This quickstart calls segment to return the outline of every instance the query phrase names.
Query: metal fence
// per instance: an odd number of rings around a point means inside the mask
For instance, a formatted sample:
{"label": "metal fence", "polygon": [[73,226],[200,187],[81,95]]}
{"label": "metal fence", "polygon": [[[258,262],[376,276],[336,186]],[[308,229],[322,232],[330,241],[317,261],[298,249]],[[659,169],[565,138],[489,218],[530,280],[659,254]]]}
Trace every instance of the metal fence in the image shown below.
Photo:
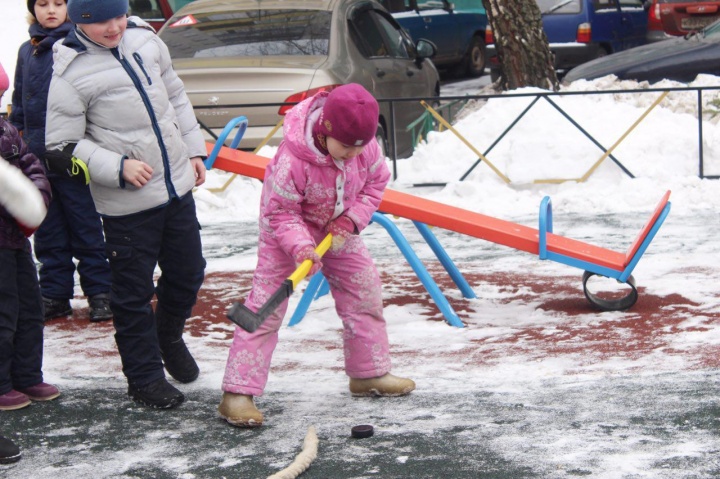
{"label": "metal fence", "polygon": [[[698,149],[698,177],[706,179],[720,179],[720,175],[706,175],[703,142],[703,124],[707,117],[720,114],[719,87],[681,87],[679,88],[648,88],[628,90],[537,92],[467,95],[430,98],[406,98],[382,99],[378,101],[388,103],[391,116],[388,122],[387,140],[390,146],[390,156],[393,166],[393,178],[397,180],[397,160],[396,149],[398,129],[410,132],[415,140],[414,146],[431,131],[452,129],[453,119],[463,105],[472,100],[477,101],[512,99],[523,97],[528,97],[533,99],[514,121],[482,152],[465,139],[461,138],[478,156],[477,161],[457,179],[463,181],[479,163],[484,161],[493,167],[488,157],[492,151],[536,104],[541,101],[547,102],[554,108],[594,144],[603,151],[603,155],[594,167],[607,158],[612,161],[629,177],[634,176],[613,153],[621,141],[659,104],[672,92],[692,92],[696,98],[697,135]],[[587,95],[647,94],[655,92],[660,94],[657,99],[614,145],[605,146],[586,130],[553,100],[557,97]],[[394,115],[396,105],[405,102],[421,102],[427,110],[421,116],[408,125],[398,125]],[[252,104],[200,106],[195,109],[242,108],[265,106],[278,107],[287,103],[275,104]],[[208,128],[202,125],[211,135],[215,136]],[[586,175],[592,173],[593,168]],[[711,96],[713,100],[707,101]]]}

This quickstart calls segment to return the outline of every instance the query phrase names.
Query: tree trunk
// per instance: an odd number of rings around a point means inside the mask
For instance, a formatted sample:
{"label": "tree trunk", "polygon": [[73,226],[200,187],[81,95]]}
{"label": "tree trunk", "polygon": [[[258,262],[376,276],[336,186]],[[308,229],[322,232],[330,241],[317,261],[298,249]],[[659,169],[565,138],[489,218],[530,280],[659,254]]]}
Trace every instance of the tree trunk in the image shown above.
{"label": "tree trunk", "polygon": [[553,60],[548,41],[542,26],[541,12],[535,0],[482,0],[494,37],[496,52],[500,63],[501,87],[510,90],[522,87],[532,86],[555,91],[559,89],[559,84],[553,64]]}

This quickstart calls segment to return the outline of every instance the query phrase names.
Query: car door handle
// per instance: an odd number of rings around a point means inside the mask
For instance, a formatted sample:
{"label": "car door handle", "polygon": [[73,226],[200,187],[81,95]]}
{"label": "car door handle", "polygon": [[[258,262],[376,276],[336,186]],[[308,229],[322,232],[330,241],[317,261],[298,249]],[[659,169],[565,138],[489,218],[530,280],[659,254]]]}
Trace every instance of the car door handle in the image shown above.
{"label": "car door handle", "polygon": [[411,70],[406,70],[406,74],[409,78],[410,77],[414,76],[415,72]]}
{"label": "car door handle", "polygon": [[384,77],[386,74],[386,72],[385,71],[380,69],[376,69],[376,76],[380,78]]}

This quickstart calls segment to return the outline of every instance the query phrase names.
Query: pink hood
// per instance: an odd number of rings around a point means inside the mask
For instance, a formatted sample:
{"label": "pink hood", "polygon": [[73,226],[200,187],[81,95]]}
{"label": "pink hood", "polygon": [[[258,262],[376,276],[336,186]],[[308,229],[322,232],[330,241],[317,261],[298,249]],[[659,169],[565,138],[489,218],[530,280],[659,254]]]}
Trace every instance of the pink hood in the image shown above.
{"label": "pink hood", "polygon": [[308,245],[315,245],[324,237],[327,224],[340,213],[345,214],[354,222],[359,232],[366,227],[381,201],[384,190],[390,178],[390,172],[375,138],[368,144],[360,155],[344,162],[337,162],[329,155],[324,155],[315,148],[312,138],[312,125],[315,117],[327,98],[328,92],[322,92],[298,104],[287,113],[284,124],[284,138],[266,170],[261,200],[260,223],[261,236],[277,240],[281,248],[292,257],[299,248]]}

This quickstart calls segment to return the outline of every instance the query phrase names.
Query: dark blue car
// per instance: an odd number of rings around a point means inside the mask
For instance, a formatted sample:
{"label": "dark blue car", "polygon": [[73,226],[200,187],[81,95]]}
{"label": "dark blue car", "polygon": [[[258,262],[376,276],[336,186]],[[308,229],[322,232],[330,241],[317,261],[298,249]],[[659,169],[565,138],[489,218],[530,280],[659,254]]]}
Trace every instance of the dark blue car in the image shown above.
{"label": "dark blue car", "polygon": [[720,75],[720,21],[716,21],[701,31],[683,36],[649,44],[615,54],[583,64],[569,71],[564,78],[565,83],[581,79],[593,79],[613,74],[620,79],[643,81],[654,83],[666,79],[686,83],[692,82],[699,74]]}
{"label": "dark blue car", "polygon": [[[544,30],[548,39],[550,49],[554,56],[554,66],[559,75],[576,66],[599,57],[644,44],[646,40],[648,17],[642,0],[536,0],[541,11]],[[494,48],[489,46],[488,51],[491,69],[495,71],[494,78],[499,67]]]}
{"label": "dark blue car", "polygon": [[479,77],[483,74],[486,64],[486,54],[485,37],[487,25],[487,17],[481,0],[457,0],[453,2],[446,0],[379,0],[389,10],[395,19],[409,34],[416,41],[422,38],[432,41],[438,49],[432,60],[438,68],[450,71],[459,76]]}

